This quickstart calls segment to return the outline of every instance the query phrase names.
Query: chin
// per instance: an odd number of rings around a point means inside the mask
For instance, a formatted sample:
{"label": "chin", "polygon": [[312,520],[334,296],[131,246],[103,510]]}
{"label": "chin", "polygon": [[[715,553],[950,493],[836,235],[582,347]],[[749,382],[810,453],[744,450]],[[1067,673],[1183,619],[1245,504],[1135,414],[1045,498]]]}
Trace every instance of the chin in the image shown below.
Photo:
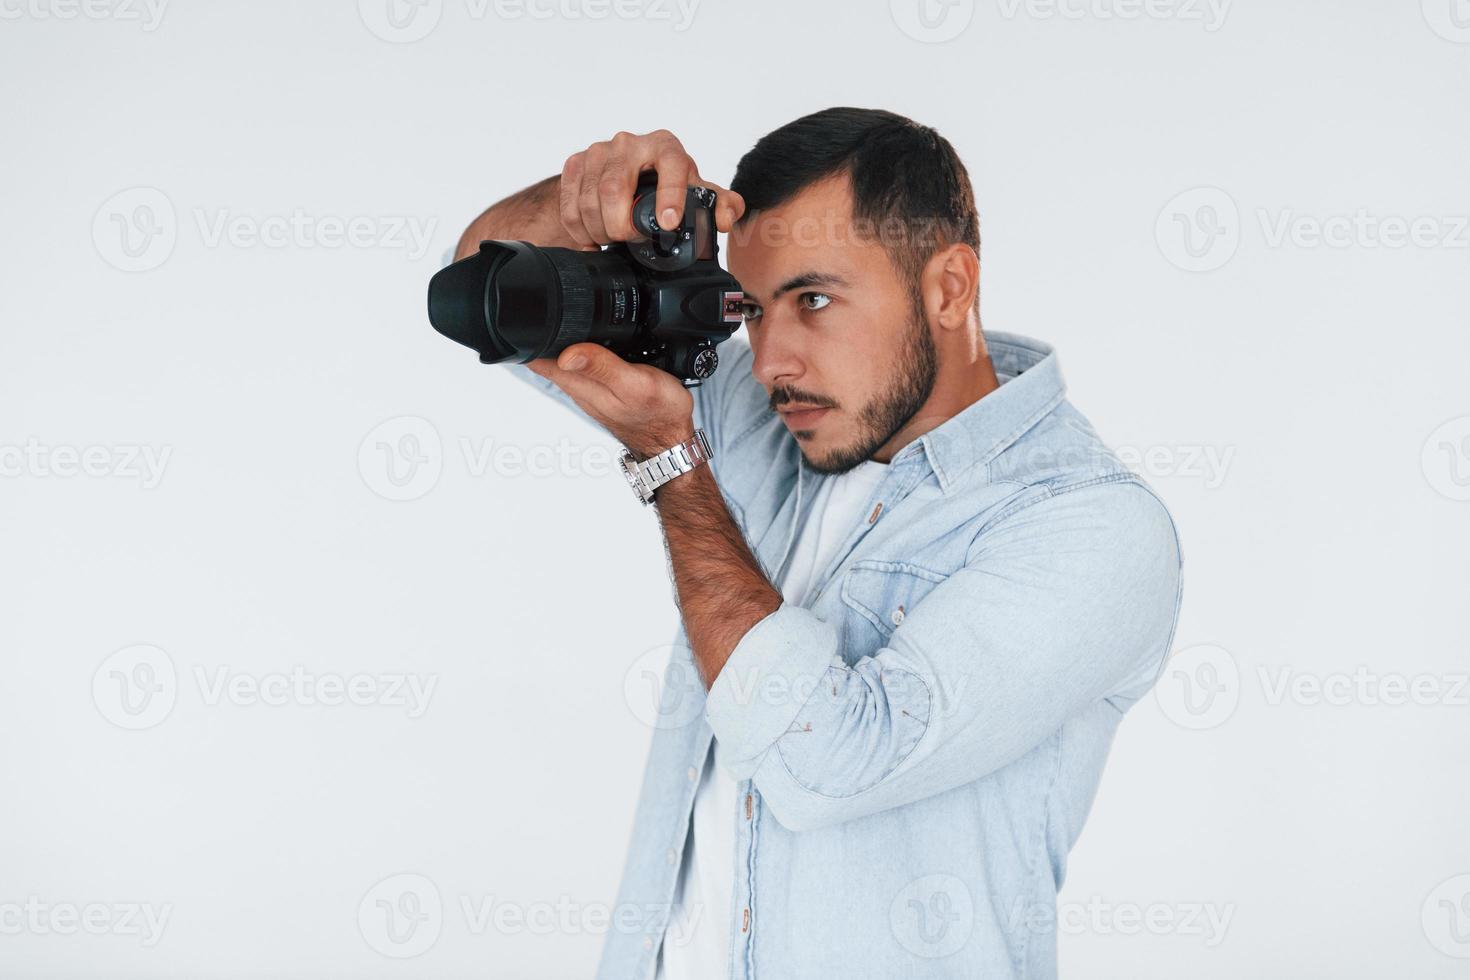
{"label": "chin", "polygon": [[814,439],[798,440],[798,445],[808,465],[817,472],[830,475],[840,474],[852,469],[865,460],[858,446],[831,447],[825,440]]}

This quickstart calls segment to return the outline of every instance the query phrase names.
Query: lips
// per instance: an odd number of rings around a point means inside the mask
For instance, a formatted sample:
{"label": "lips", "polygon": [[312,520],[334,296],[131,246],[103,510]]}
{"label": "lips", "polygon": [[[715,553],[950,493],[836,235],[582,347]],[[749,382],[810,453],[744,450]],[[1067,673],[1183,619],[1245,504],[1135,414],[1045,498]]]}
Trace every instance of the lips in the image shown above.
{"label": "lips", "polygon": [[795,429],[810,428],[831,410],[827,408],[814,408],[793,411],[785,409],[781,410],[782,417],[788,428]]}

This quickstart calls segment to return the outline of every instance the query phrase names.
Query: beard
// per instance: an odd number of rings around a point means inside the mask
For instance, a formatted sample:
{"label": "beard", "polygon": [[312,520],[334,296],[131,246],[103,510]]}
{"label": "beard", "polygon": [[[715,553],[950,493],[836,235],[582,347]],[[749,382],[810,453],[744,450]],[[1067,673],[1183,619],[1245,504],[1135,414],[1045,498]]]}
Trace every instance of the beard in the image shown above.
{"label": "beard", "polygon": [[817,460],[808,457],[807,462],[814,471],[830,475],[840,475],[866,461],[910,421],[931,395],[937,377],[937,352],[920,306],[911,316],[906,348],[898,362],[899,370],[888,388],[869,401],[858,413],[858,422],[863,432],[854,443],[834,450],[823,459]]}

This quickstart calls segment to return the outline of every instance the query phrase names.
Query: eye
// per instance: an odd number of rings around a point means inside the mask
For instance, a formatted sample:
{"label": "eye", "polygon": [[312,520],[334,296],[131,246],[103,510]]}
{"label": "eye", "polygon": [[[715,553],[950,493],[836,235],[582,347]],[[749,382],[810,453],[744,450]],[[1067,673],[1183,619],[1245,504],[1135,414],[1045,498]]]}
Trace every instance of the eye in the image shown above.
{"label": "eye", "polygon": [[829,305],[833,300],[829,295],[815,292],[808,292],[800,295],[798,302],[803,309],[814,311],[818,311]]}
{"label": "eye", "polygon": [[746,323],[752,322],[757,319],[762,315],[763,309],[759,304],[751,303],[743,303],[741,309],[742,315]]}

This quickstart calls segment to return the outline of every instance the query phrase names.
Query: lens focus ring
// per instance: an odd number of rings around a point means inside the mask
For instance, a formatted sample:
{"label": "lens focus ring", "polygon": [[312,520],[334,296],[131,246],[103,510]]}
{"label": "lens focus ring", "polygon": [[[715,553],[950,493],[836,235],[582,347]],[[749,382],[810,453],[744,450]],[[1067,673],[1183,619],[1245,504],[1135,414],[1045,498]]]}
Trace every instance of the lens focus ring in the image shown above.
{"label": "lens focus ring", "polygon": [[594,303],[591,276],[579,253],[568,253],[547,249],[546,254],[556,269],[560,284],[561,312],[559,328],[552,342],[552,348],[557,351],[576,343],[585,341],[590,336]]}

